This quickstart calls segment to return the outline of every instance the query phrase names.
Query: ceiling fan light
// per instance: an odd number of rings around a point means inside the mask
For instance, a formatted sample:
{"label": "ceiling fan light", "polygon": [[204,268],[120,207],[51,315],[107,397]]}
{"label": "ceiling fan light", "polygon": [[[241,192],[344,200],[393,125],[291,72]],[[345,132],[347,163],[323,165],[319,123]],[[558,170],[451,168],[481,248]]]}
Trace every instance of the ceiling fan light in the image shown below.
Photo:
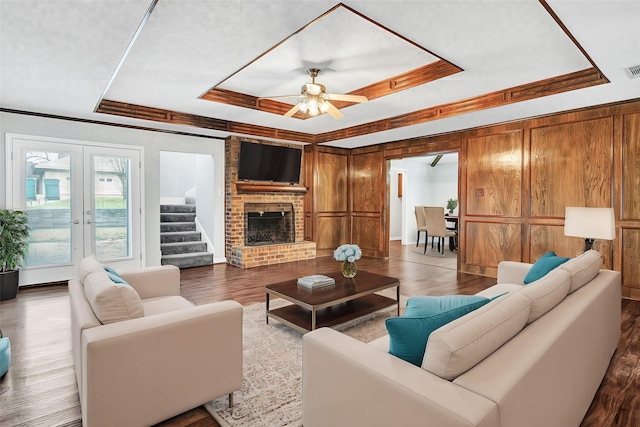
{"label": "ceiling fan light", "polygon": [[309,114],[312,116],[316,116],[319,114],[319,110],[317,104],[313,106],[310,105],[309,108]]}
{"label": "ceiling fan light", "polygon": [[318,108],[318,101],[314,98],[312,98],[307,101],[308,103],[308,107],[311,111],[313,109],[317,110]]}
{"label": "ceiling fan light", "polygon": [[321,100],[319,104],[319,108],[320,112],[325,113],[328,111],[329,107],[328,102],[324,100]]}
{"label": "ceiling fan light", "polygon": [[306,113],[308,108],[308,106],[306,100],[300,103],[299,109],[302,113]]}

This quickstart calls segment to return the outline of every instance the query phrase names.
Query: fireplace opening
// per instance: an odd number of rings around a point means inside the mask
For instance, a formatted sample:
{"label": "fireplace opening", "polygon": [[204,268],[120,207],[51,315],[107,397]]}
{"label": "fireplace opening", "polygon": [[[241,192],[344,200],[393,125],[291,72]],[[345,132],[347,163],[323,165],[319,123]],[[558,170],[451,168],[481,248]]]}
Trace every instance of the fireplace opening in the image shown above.
{"label": "fireplace opening", "polygon": [[244,206],[245,213],[244,218],[244,226],[245,246],[251,246],[268,245],[282,243],[291,243],[295,241],[294,212],[292,203],[246,203]]}

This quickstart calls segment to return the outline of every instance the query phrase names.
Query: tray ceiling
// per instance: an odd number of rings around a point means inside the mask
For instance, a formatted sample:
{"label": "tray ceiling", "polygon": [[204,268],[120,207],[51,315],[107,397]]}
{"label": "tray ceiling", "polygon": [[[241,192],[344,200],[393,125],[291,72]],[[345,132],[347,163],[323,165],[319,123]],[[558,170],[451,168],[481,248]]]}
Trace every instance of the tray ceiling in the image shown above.
{"label": "tray ceiling", "polygon": [[[293,142],[355,147],[433,134],[580,107],[640,97],[640,80],[631,80],[624,68],[640,62],[640,42],[633,36],[640,14],[640,2],[519,0],[515,1],[344,1],[166,1],[92,2],[14,2],[1,0],[2,53],[0,107],[223,137],[234,134]],[[305,70],[314,67],[322,69],[316,81],[334,93],[365,94],[371,101],[361,104],[336,103],[346,116],[338,121],[325,114],[313,118],[281,116],[298,100],[261,98],[299,94],[302,85],[311,81]],[[41,99],[36,99],[34,90],[42,86]],[[78,88],[71,80],[79,75]],[[51,64],[48,74],[40,68]]]}

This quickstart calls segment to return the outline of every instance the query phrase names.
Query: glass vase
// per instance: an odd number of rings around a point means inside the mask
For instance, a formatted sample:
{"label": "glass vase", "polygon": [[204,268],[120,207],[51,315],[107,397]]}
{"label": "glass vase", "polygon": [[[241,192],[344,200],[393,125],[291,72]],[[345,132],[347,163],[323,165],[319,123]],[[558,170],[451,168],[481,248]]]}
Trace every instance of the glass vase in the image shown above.
{"label": "glass vase", "polygon": [[356,276],[357,270],[356,262],[355,261],[351,262],[345,260],[342,265],[342,273],[344,277],[348,278],[352,278]]}

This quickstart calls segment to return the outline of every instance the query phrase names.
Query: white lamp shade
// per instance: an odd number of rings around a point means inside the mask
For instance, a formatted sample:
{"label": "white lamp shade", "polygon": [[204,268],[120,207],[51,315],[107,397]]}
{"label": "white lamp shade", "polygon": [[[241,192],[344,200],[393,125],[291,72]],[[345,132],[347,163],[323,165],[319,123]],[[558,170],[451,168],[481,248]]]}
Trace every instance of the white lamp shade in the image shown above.
{"label": "white lamp shade", "polygon": [[564,235],[593,239],[613,240],[615,237],[615,221],[613,208],[566,207],[565,216]]}

